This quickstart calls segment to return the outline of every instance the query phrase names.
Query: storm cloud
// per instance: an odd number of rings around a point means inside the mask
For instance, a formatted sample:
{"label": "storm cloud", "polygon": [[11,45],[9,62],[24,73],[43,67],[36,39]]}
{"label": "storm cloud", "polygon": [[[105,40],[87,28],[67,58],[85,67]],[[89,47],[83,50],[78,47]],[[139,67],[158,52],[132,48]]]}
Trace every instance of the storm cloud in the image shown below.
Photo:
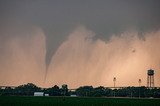
{"label": "storm cloud", "polygon": [[[100,85],[102,84],[107,86],[107,82],[111,85],[113,75],[117,76],[116,71],[124,72],[118,76],[121,78],[128,75],[130,71],[133,75],[138,73],[138,69],[142,71],[143,75],[146,75],[146,69],[151,68],[159,70],[158,64],[159,60],[159,51],[158,49],[159,43],[160,13],[159,15],[160,8],[160,4],[159,0],[119,0],[121,1],[113,0],[103,0],[99,1],[95,0],[78,1],[72,0],[63,1],[55,0],[16,0],[12,1],[8,0],[0,0],[0,67],[1,79],[3,79],[0,83],[5,85],[9,84],[17,84],[25,82],[33,82],[40,81],[36,83],[43,85],[43,81],[47,76],[45,85],[49,86],[55,84],[53,83],[61,84],[66,77],[66,83],[68,83],[72,86],[76,86],[86,84]],[[17,78],[15,82],[19,79],[22,79],[21,82],[11,83],[16,76]],[[142,62],[146,62],[139,69],[137,63],[142,64]],[[16,70],[14,74],[10,73],[10,69]],[[71,82],[76,76],[79,73],[75,82]],[[87,71],[89,75],[82,75]],[[134,78],[131,78],[128,82],[132,82]],[[127,70],[131,70],[125,74],[123,73]],[[136,60],[141,57],[143,60]],[[18,77],[18,72],[22,70]],[[96,80],[92,83],[92,78]],[[30,70],[29,73],[25,70]],[[34,74],[29,74],[33,72],[34,69]],[[136,73],[132,70],[137,70]],[[122,84],[123,79],[120,80]],[[36,74],[40,72],[42,74]],[[21,63],[20,65],[17,61]],[[80,80],[78,79],[84,77]],[[145,86],[145,81],[143,83]],[[62,75],[62,78],[59,76]]]}
{"label": "storm cloud", "polygon": [[73,87],[77,87],[80,85],[89,85],[98,86],[102,85],[109,86],[114,86],[112,81],[114,76],[117,77],[117,86],[132,86],[130,85],[138,86],[138,78],[142,79],[142,84],[146,86],[147,70],[151,68],[156,69],[156,74],[155,78],[156,85],[160,85],[160,79],[159,81],[160,73],[159,68],[160,58],[159,54],[160,52],[159,47],[160,43],[160,31],[152,32],[144,34],[145,40],[139,39],[137,31],[129,31],[122,33],[119,35],[114,35],[106,42],[100,39],[94,40],[96,34],[89,30],[81,26],[71,33],[66,41],[63,42],[54,55],[51,62],[48,73],[47,81],[49,85],[54,83],[55,84],[61,84],[66,83]]}

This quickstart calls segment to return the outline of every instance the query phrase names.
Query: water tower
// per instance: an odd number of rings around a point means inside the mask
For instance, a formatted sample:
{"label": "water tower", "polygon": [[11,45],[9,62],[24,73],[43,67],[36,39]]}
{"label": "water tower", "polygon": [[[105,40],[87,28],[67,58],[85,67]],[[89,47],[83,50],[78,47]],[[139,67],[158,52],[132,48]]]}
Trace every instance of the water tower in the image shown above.
{"label": "water tower", "polygon": [[138,79],[139,87],[141,87],[141,84],[142,80],[140,78],[139,81]]}
{"label": "water tower", "polygon": [[114,89],[116,87],[115,83],[116,85],[116,77],[114,77],[113,79],[114,85]]}
{"label": "water tower", "polygon": [[148,69],[147,78],[147,87],[154,87],[154,70],[150,69],[149,71]]}

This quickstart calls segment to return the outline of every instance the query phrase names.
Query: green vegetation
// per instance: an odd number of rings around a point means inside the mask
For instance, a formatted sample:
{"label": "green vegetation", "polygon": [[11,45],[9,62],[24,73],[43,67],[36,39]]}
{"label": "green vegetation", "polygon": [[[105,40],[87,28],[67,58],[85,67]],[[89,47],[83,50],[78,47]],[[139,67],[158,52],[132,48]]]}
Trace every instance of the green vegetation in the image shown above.
{"label": "green vegetation", "polygon": [[149,98],[151,97],[156,98],[160,98],[160,88],[155,88],[157,87],[151,88],[152,89],[143,86],[139,87],[127,87],[114,89],[108,88],[101,86],[95,88],[91,86],[82,86],[76,89],[72,90],[68,89],[68,86],[65,84],[64,84],[60,87],[56,85],[50,88],[41,88],[32,83],[28,83],[28,84],[21,85],[17,87],[13,88],[10,87],[0,88],[0,96],[33,96],[34,94],[34,92],[44,92],[45,94],[49,94],[49,96],[66,96],[75,95],[79,97],[114,97],[112,96],[119,97],[134,97]]}
{"label": "green vegetation", "polygon": [[160,100],[158,99],[144,99],[126,98],[91,98],[85,97],[87,98],[77,97],[37,97],[29,96],[31,97],[23,96],[0,96],[0,106],[160,106]]}

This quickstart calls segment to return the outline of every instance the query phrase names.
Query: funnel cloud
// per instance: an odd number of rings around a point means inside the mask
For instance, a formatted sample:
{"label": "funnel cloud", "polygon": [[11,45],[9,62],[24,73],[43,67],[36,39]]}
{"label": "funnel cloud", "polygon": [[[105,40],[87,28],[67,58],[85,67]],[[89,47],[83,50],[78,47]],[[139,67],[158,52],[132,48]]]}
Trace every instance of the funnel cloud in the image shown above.
{"label": "funnel cloud", "polygon": [[47,87],[55,85],[55,84],[60,85],[65,83],[69,85],[70,88],[74,88],[82,85],[105,86],[113,86],[113,77],[117,77],[117,86],[138,86],[138,79],[142,78],[142,85],[146,85],[147,70],[151,68],[155,70],[155,85],[160,87],[160,70],[159,72],[160,66],[159,45],[160,39],[160,0],[119,0],[121,1],[113,0],[103,0],[99,1],[95,0],[80,1],[71,0],[63,1],[55,0],[16,0],[12,1],[8,0],[0,0],[0,76],[0,85],[18,85],[30,82],[32,82],[40,86]]}
{"label": "funnel cloud", "polygon": [[[15,32],[16,36],[5,39],[1,42],[1,49],[0,62],[1,72],[0,70],[1,85],[14,85],[21,84],[29,82],[33,82],[42,86],[51,86],[55,84],[60,85],[64,83],[68,84],[71,87],[77,87],[81,85],[89,85],[98,86],[102,85],[107,86],[112,86],[112,80],[115,75],[117,78],[117,86],[136,86],[140,77],[142,80],[142,84],[146,86],[146,70],[152,68],[156,70],[155,82],[157,86],[160,85],[159,80],[160,74],[159,70],[160,56],[159,57],[160,52],[159,48],[160,42],[160,31],[147,32],[143,34],[144,39],[140,39],[137,30],[132,30],[124,32],[118,35],[112,35],[109,40],[105,41],[106,40],[96,39],[96,34],[92,31],[88,29],[83,26],[79,26],[69,34],[65,41],[60,45],[55,53],[52,58],[48,70],[46,70],[45,57],[46,53],[45,38],[43,31],[39,28],[31,28],[24,32]],[[25,37],[20,37],[21,34],[25,34]]]}

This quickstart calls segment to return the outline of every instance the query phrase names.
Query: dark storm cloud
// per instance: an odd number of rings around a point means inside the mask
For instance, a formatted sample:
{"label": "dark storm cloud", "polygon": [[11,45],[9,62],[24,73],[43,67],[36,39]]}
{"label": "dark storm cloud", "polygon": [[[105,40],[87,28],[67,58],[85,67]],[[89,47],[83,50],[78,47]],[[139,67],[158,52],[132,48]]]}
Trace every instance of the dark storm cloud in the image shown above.
{"label": "dark storm cloud", "polygon": [[41,0],[0,0],[0,27],[1,35],[0,33],[1,38],[7,38],[13,35],[6,35],[2,33],[8,31],[14,27],[24,27],[28,26],[29,27],[33,25],[40,27],[44,30],[46,37],[47,47],[46,62],[48,65],[52,56],[55,52],[58,47],[72,30],[75,26],[80,25],[85,25],[89,29],[93,30],[97,35],[94,37],[102,39],[106,39],[110,38],[109,34],[120,33],[129,29],[136,29],[141,33],[145,31],[155,30],[159,28],[160,24],[160,0],[98,0]]}

